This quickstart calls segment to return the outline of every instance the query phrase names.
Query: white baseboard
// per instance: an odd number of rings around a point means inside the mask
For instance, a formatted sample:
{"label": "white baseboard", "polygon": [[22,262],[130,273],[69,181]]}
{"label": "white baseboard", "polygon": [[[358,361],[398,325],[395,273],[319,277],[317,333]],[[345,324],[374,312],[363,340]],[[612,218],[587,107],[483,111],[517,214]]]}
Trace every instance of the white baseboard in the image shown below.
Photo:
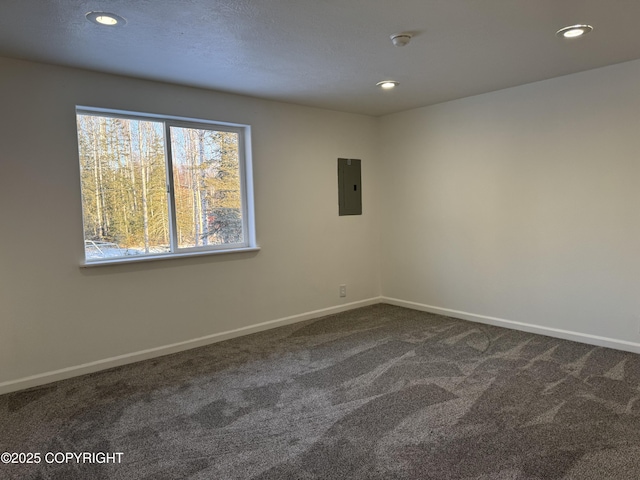
{"label": "white baseboard", "polygon": [[394,298],[381,296],[282,318],[211,335],[122,355],[0,383],[0,395],[119,366],[183,351],[241,336],[320,317],[374,304],[385,303],[421,311],[439,314],[485,324],[492,325],[604,347],[636,353],[640,353],[640,344],[632,342],[560,329],[536,325],[423,304]]}
{"label": "white baseboard", "polygon": [[397,299],[383,296],[379,299],[383,303],[404,307],[416,310],[429,312],[471,321],[486,324],[558,338],[598,346],[636,353],[640,353],[640,344],[638,343],[560,329],[531,324],[476,314]]}
{"label": "white baseboard", "polygon": [[228,331],[180,342],[104,359],[18,379],[0,383],[0,395],[82,375],[136,362],[191,349],[215,343],[237,337],[307,320],[321,317],[365,306],[381,303],[381,296],[364,300],[335,306],[269,321]]}

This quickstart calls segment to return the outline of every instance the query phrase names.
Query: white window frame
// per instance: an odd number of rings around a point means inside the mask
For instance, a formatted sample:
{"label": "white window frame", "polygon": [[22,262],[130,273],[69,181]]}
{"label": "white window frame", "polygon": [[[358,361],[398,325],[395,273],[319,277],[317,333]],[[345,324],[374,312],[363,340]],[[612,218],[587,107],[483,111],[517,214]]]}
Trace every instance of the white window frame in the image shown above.
{"label": "white window frame", "polygon": [[[249,252],[261,250],[256,243],[251,144],[251,129],[250,125],[157,114],[144,113],[84,106],[76,106],[76,115],[88,115],[158,122],[163,124],[169,223],[170,235],[170,252],[165,253],[93,259],[89,260],[84,253],[84,241],[83,247],[84,267],[142,262],[205,255]],[[184,248],[178,248],[177,230],[175,226],[176,212],[174,191],[173,162],[170,131],[171,127],[203,129],[238,133],[239,169],[242,211],[243,243],[210,245]],[[84,224],[82,235],[84,240]]]}

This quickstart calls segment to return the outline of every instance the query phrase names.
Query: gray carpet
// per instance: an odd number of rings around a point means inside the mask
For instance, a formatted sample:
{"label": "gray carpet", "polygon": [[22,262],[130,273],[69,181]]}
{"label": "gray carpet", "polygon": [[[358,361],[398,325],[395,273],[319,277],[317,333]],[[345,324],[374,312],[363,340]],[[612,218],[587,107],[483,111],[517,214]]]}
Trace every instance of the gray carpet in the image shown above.
{"label": "gray carpet", "polygon": [[1,479],[250,479],[254,480],[357,479],[391,480],[408,479],[640,479],[640,356],[633,354],[458,320],[387,305],[375,305],[90,375],[0,397],[0,452],[123,452],[120,464],[76,463],[0,464]]}

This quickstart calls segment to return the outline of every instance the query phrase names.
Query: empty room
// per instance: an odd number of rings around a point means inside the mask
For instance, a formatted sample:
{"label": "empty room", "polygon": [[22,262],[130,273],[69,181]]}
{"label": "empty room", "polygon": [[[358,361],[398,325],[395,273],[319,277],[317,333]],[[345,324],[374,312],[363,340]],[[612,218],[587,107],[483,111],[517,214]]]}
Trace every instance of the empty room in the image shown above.
{"label": "empty room", "polygon": [[640,36],[638,1],[546,0],[296,0],[192,0],[188,1],[2,0],[0,12],[0,479],[340,479],[411,480],[638,479],[640,475]]}

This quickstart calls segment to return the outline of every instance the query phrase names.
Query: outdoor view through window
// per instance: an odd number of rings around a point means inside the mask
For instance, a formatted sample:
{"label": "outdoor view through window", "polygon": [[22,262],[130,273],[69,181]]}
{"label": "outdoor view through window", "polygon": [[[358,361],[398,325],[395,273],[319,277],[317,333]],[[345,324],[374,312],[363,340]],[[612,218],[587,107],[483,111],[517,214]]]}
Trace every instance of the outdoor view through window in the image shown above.
{"label": "outdoor view through window", "polygon": [[192,251],[226,249],[247,246],[243,183],[243,128],[212,124],[189,123],[158,118],[139,118],[78,110],[77,120],[86,260],[90,262],[144,255],[168,255]]}

